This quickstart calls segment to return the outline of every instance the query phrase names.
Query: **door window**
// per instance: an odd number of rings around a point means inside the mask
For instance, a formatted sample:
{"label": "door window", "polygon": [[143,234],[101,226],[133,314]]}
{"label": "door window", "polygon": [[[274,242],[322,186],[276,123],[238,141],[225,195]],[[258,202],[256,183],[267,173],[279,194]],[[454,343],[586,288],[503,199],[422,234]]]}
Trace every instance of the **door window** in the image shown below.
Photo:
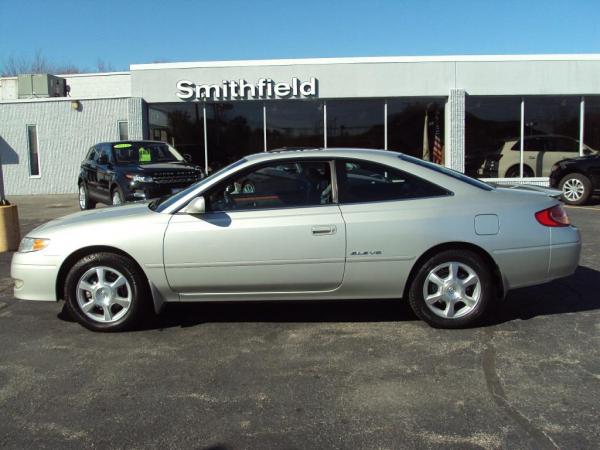
{"label": "door window", "polygon": [[208,211],[234,211],[273,208],[316,206],[332,203],[332,195],[331,176],[329,162],[325,161],[290,161],[273,163],[231,178],[208,194],[207,199]]}
{"label": "door window", "polygon": [[338,177],[338,186],[340,203],[349,203],[372,202],[390,200],[398,200],[450,195],[449,191],[425,180],[397,169],[375,163],[355,160],[342,160],[337,162],[336,169]]}

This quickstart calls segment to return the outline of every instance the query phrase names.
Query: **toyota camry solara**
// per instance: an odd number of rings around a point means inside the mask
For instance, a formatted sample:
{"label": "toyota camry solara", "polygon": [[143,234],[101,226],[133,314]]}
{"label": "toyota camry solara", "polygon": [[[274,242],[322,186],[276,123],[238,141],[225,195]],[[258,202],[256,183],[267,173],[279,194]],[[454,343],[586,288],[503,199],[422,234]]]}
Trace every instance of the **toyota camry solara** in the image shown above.
{"label": "toyota camry solara", "polygon": [[546,192],[496,188],[442,167],[391,151],[351,149],[309,149],[269,152],[248,156],[173,196],[146,202],[78,213],[52,221],[33,230],[23,240],[10,268],[16,298],[48,301],[65,300],[69,311],[84,327],[102,332],[128,329],[151,313],[158,313],[166,302],[265,300],[310,300],[391,298],[407,300],[418,317],[436,327],[457,328],[476,324],[495,302],[499,302],[510,289],[542,283],[572,274],[579,263],[580,236],[558,201]]}

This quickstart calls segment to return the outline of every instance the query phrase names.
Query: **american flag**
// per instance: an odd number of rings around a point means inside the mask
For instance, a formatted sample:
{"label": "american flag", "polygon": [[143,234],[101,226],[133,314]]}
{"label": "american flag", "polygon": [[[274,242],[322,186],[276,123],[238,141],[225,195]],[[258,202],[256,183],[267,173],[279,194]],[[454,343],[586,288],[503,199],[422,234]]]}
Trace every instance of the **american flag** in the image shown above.
{"label": "american flag", "polygon": [[435,130],[433,148],[432,154],[433,158],[433,162],[441,165],[443,162],[443,146],[441,140],[441,136],[439,116],[439,112],[436,112],[435,119]]}

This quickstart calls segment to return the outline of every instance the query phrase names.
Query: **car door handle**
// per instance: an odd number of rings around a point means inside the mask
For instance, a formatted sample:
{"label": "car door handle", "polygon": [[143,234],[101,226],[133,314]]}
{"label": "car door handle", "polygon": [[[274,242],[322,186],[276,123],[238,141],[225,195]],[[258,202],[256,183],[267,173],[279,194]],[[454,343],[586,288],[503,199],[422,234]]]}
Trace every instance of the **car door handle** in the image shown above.
{"label": "car door handle", "polygon": [[336,226],[334,225],[326,225],[324,226],[313,226],[312,229],[312,234],[316,236],[325,235],[329,235],[334,234],[337,230]]}

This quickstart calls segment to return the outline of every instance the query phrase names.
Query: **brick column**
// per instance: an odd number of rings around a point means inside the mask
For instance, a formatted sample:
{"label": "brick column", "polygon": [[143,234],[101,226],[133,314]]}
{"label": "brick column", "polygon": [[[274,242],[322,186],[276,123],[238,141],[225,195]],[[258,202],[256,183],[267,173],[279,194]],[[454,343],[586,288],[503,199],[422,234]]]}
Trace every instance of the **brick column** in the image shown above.
{"label": "brick column", "polygon": [[464,173],[465,167],[465,91],[461,89],[451,89],[449,95],[447,107],[449,111],[447,123],[447,131],[446,153],[445,166]]}
{"label": "brick column", "polygon": [[128,101],[128,125],[129,139],[144,139],[145,137],[144,103],[141,98],[130,98]]}

